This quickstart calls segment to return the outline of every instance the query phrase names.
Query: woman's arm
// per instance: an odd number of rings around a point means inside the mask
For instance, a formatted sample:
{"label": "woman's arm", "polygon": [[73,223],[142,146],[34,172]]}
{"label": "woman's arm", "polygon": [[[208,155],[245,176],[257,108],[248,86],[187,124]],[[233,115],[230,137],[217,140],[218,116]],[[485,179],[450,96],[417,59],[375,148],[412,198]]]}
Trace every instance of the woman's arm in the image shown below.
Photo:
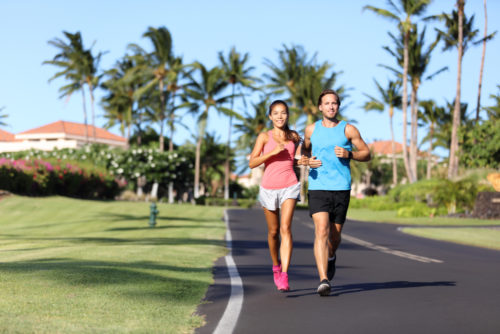
{"label": "woman's arm", "polygon": [[285,149],[283,143],[277,143],[276,147],[270,152],[264,155],[262,153],[264,146],[268,140],[268,136],[266,133],[262,133],[257,137],[256,143],[250,156],[249,165],[252,169],[260,165],[273,156],[278,154]]}

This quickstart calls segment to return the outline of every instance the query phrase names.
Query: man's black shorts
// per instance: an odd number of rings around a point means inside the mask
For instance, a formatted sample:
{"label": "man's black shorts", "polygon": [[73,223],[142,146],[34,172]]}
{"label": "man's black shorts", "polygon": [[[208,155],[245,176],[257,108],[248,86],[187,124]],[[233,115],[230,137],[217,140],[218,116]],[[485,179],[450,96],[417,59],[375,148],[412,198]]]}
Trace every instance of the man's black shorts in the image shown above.
{"label": "man's black shorts", "polygon": [[340,191],[311,190],[310,190],[308,193],[309,211],[311,216],[316,213],[321,212],[328,212],[330,222],[338,224],[344,224],[345,221],[350,199],[350,190]]}

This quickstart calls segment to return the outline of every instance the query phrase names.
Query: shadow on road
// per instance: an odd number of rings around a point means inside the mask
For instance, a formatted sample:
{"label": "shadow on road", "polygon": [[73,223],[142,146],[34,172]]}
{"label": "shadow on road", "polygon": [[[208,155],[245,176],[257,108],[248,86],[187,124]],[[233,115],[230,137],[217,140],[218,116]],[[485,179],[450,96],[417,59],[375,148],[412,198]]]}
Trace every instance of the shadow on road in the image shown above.
{"label": "shadow on road", "polygon": [[[439,286],[448,287],[452,287],[456,285],[456,282],[447,281],[429,282],[420,282],[398,281],[391,281],[393,282],[371,283],[349,284],[345,285],[333,286],[332,289],[332,293],[328,296],[331,297],[339,296],[345,294],[356,293],[376,290],[387,289],[412,288],[425,287],[434,287]],[[310,289],[292,290],[291,293],[299,292],[304,291],[308,291],[307,293],[293,294],[288,295],[287,298],[293,298],[317,294],[315,287]]]}

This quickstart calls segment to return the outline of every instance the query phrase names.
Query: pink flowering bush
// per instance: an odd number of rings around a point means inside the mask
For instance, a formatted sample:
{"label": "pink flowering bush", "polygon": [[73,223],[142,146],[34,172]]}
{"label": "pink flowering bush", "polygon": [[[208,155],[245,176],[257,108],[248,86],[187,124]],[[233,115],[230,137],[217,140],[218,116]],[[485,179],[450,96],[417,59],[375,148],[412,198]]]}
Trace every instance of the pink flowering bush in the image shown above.
{"label": "pink flowering bush", "polygon": [[24,159],[14,159],[0,158],[0,189],[7,190],[14,193],[32,196],[57,195],[82,198],[97,199],[113,199],[120,191],[121,186],[117,183],[113,177],[106,173],[95,170],[88,170],[73,164],[59,162],[55,164],[39,159],[28,160]]}

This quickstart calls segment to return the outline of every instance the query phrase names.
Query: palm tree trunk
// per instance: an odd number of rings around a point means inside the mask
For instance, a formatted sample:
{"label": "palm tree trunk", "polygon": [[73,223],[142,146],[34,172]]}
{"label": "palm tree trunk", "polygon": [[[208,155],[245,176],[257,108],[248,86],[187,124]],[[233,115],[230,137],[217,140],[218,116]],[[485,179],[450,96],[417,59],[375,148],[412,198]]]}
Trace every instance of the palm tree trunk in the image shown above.
{"label": "palm tree trunk", "polygon": [[88,130],[87,116],[86,105],[86,101],[84,89],[84,85],[81,85],[82,96],[82,100],[84,117],[84,131],[87,145],[89,143]]}
{"label": "palm tree trunk", "polygon": [[409,58],[408,44],[409,38],[409,31],[404,33],[404,53],[403,76],[403,98],[402,102],[403,122],[403,158],[406,174],[410,183],[413,183],[412,174],[410,170],[408,158],[407,145],[407,99],[408,101],[407,92],[407,81]]}
{"label": "palm tree trunk", "polygon": [[160,152],[161,152],[165,151],[164,150],[163,126],[164,118],[163,116],[165,111],[165,99],[163,90],[164,86],[163,80],[161,78],[159,82],[160,98],[160,113],[159,117],[160,121],[160,131],[159,144],[159,148]]}
{"label": "palm tree trunk", "polygon": [[[232,116],[230,116],[229,119],[228,139],[227,143],[226,152],[225,171],[224,184],[224,199],[227,200],[229,199],[229,189],[230,169],[230,157],[229,159],[230,151],[230,146],[231,140],[230,142],[232,127]],[[231,110],[233,110],[234,104],[234,100],[235,84],[232,84]]]}
{"label": "palm tree trunk", "polygon": [[[169,152],[173,152],[174,148],[173,144],[174,130],[175,132],[174,126],[174,122],[175,116],[173,111],[174,107],[175,94],[174,92],[172,99],[172,103],[171,109],[172,111],[170,117],[170,135],[169,148]],[[172,181],[170,181],[168,185],[168,203],[173,204],[174,202],[174,185]]]}
{"label": "palm tree trunk", "polygon": [[429,136],[429,142],[430,142],[428,151],[427,170],[427,176],[426,174],[427,179],[430,179],[431,177],[432,161],[433,143],[434,127],[434,123],[431,123],[430,127]]}
{"label": "palm tree trunk", "polygon": [[200,164],[201,156],[201,144],[203,139],[207,121],[208,113],[208,105],[203,114],[200,118],[199,123],[199,136],[196,144],[195,161],[195,169],[194,192],[194,199],[198,198],[200,195],[200,172],[201,162]]}
{"label": "palm tree trunk", "polygon": [[463,21],[465,0],[457,0],[458,14],[458,55],[457,78],[456,97],[454,106],[452,126],[452,135],[451,140],[449,160],[448,179],[454,179],[458,174],[458,129],[460,125],[460,110],[461,88],[461,72],[463,52]]}
{"label": "palm tree trunk", "polygon": [[390,121],[391,141],[392,159],[393,179],[393,186],[397,185],[398,181],[397,164],[395,154],[396,149],[395,148],[394,132],[393,125],[393,106],[390,106],[389,114],[390,116]]}
{"label": "palm tree trunk", "polygon": [[417,125],[418,121],[417,98],[417,95],[419,84],[418,82],[412,82],[411,105],[411,127],[410,150],[410,168],[412,175],[413,182],[416,182],[418,178],[417,171],[417,167],[418,155],[417,151],[418,139],[418,135],[417,133],[418,129]]}
{"label": "palm tree trunk", "polygon": [[93,86],[90,80],[88,80],[89,94],[91,102],[91,109],[92,119],[92,123],[93,129],[92,127],[93,140],[95,144],[96,142],[96,138],[95,119],[95,112],[94,103]]}
{"label": "palm tree trunk", "polygon": [[477,124],[479,120],[480,106],[481,95],[482,83],[484,64],[485,57],[487,30],[487,9],[486,0],[484,0],[484,13],[485,17],[484,36],[481,61],[479,78],[478,93],[476,112],[476,124]]}

